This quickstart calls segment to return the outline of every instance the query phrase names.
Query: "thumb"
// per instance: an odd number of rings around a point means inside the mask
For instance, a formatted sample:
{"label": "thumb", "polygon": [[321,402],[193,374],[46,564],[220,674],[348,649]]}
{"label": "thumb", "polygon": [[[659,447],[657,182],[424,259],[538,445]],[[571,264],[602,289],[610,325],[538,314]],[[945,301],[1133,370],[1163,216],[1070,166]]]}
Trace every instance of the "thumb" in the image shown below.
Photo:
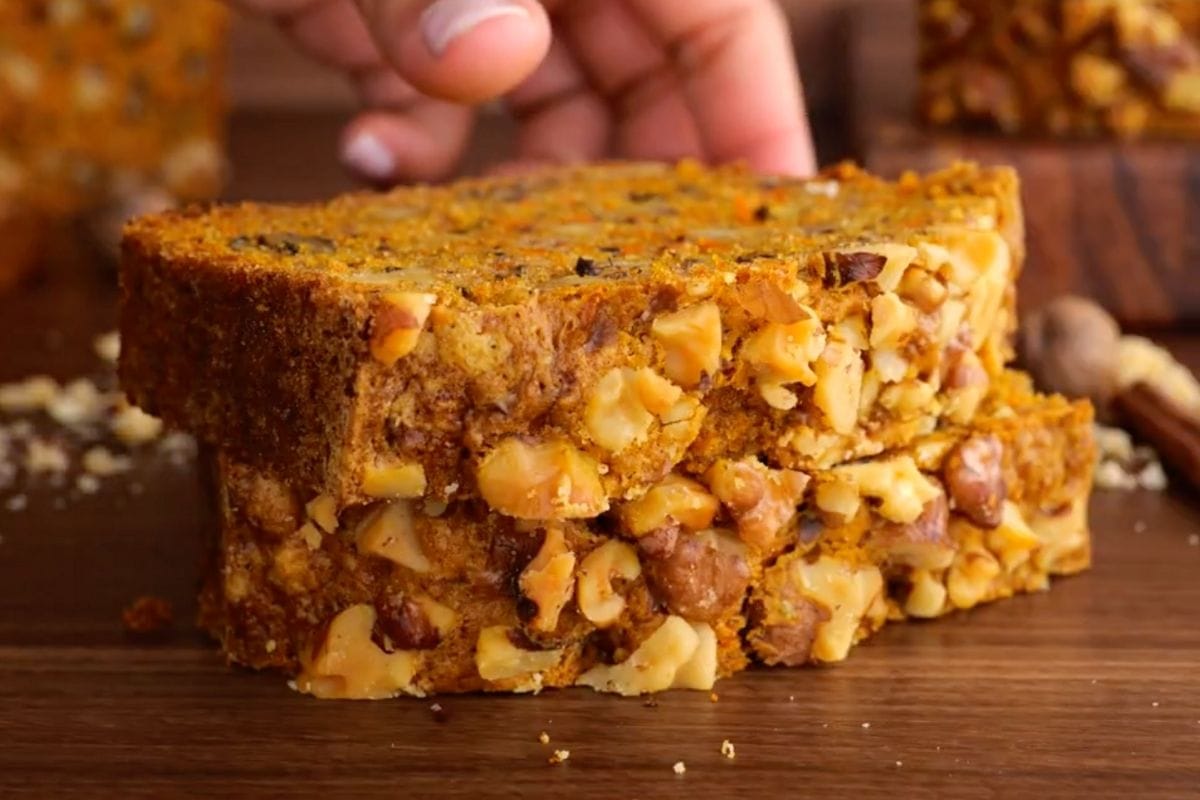
{"label": "thumb", "polygon": [[428,96],[464,103],[475,103],[501,96],[518,85],[535,70],[545,56],[551,42],[551,28],[545,9],[535,0],[363,0],[356,1],[383,56],[407,82]]}

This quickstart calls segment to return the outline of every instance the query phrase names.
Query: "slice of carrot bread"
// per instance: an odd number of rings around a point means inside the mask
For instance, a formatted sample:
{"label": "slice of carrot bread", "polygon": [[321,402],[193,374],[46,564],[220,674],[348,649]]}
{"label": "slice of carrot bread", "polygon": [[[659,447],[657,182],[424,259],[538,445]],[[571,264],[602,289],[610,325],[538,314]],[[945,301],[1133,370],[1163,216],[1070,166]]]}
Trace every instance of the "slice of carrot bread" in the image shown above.
{"label": "slice of carrot bread", "polygon": [[628,694],[679,688],[704,689],[753,661],[789,665],[842,660],[854,644],[893,619],[934,617],[1025,591],[1046,589],[1051,575],[1075,573],[1090,563],[1087,506],[1094,455],[1090,406],[1033,394],[1013,375],[972,424],[936,432],[901,450],[806,475],[770,470],[754,458],[721,461],[699,481],[672,474],[640,498],[592,520],[520,521],[494,512],[479,501],[395,500],[345,507],[219,455],[216,463],[219,534],[201,603],[203,624],[217,637],[230,661],[295,674],[297,688],[324,697],[382,697],[400,693],[537,690],[542,687],[580,685]]}
{"label": "slice of carrot bread", "polygon": [[729,453],[761,453],[774,468],[809,468],[877,453],[932,430],[940,418],[966,423],[1009,354],[1015,280],[1023,255],[1017,180],[1012,171],[963,165],[923,178],[911,174],[892,184],[845,165],[808,181],[758,177],[737,168],[706,169],[687,161],[676,166],[634,164],[562,169],[529,175],[349,196],[316,206],[237,205],[140,218],[126,230],[122,270],[122,382],[134,402],[245,462],[346,502],[385,497],[482,497],[498,512],[526,519],[593,518],[615,498],[636,497],[679,465],[698,475]]}
{"label": "slice of carrot bread", "polygon": [[0,186],[8,179],[20,183],[19,199],[49,218],[69,216],[103,207],[127,207],[147,192],[187,200],[212,198],[219,189],[223,172],[224,98],[223,94],[224,46],[227,11],[219,0],[3,0],[0,4]]}

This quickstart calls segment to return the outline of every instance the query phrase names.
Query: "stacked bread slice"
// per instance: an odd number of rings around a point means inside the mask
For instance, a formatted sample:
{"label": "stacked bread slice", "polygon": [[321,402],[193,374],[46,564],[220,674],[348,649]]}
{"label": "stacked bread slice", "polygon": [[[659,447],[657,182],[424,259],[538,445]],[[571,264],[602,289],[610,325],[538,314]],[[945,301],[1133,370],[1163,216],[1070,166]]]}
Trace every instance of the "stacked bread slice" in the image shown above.
{"label": "stacked bread slice", "polygon": [[318,206],[228,206],[145,217],[128,228],[124,244],[121,377],[132,400],[211,445],[219,520],[201,617],[233,661],[295,674],[298,689],[329,698],[480,690],[523,691],[578,684],[629,695],[678,687],[703,689],[754,661],[789,665],[836,660],[889,619],[932,616],[1031,589],[1089,564],[1086,501],[1093,458],[1090,407],[1035,394],[1021,374],[1006,371],[1015,319],[1015,281],[1024,255],[1017,182],[1011,171],[970,166],[888,182],[844,166],[807,181],[685,163],[602,165],[341,198]]}

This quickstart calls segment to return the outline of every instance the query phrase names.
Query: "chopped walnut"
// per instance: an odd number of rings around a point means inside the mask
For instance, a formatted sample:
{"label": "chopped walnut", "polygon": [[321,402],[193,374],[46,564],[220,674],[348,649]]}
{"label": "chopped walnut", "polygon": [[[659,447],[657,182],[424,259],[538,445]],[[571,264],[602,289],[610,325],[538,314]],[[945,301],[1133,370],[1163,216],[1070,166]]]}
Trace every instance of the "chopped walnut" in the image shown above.
{"label": "chopped walnut", "polygon": [[383,504],[360,522],[356,534],[357,548],[362,552],[379,556],[419,573],[428,573],[434,568],[424,552],[415,524],[411,503],[403,499]]}
{"label": "chopped walnut", "polygon": [[725,459],[717,462],[708,472],[706,478],[714,495],[724,504],[736,524],[739,537],[752,546],[766,547],[773,543],[776,537],[792,518],[809,482],[809,477],[803,473],[790,470],[772,470],[753,457],[736,462]]}
{"label": "chopped walnut", "polygon": [[327,494],[321,494],[309,501],[305,507],[308,517],[326,533],[335,533],[338,527],[338,518],[336,502],[333,497]]}
{"label": "chopped walnut", "polygon": [[798,558],[790,564],[789,578],[802,595],[828,611],[830,618],[817,626],[811,654],[812,659],[826,662],[843,660],[864,627],[870,629],[882,623],[886,612],[883,596],[883,578],[878,568],[872,565],[857,566],[828,555],[821,555],[813,562]]}
{"label": "chopped walnut", "polygon": [[[927,503],[941,495],[942,489],[920,472],[911,456],[903,455],[891,458],[840,466],[829,471],[830,482],[818,487],[817,503],[820,508],[849,517],[857,512],[857,504],[853,505],[852,512],[846,507],[829,507],[828,501],[834,492],[854,493],[861,497],[870,497],[879,501],[878,514],[894,522],[907,523],[915,521],[924,511]],[[831,486],[844,485],[835,490]]]}
{"label": "chopped walnut", "polygon": [[599,466],[594,459],[564,441],[531,442],[514,437],[502,442],[484,458],[478,469],[477,477],[480,492],[488,505],[501,513],[521,519],[539,520],[595,517],[607,510],[608,502],[600,477]]}
{"label": "chopped walnut", "polygon": [[921,569],[943,569],[949,566],[953,559],[955,551],[955,542],[949,534],[949,514],[945,496],[939,493],[937,497],[927,503],[923,512],[917,519],[909,523],[884,522],[872,527],[867,538],[868,547],[880,554],[888,563],[905,565]]}
{"label": "chopped walnut", "polygon": [[383,365],[390,366],[414,350],[422,330],[437,299],[435,294],[408,292],[392,292],[384,295],[374,318],[370,347],[372,356]]}
{"label": "chopped walnut", "polygon": [[965,515],[974,523],[985,528],[993,528],[1000,524],[1007,490],[1003,469],[1003,446],[997,436],[979,434],[967,438],[957,445],[948,455],[943,470],[943,477],[954,509]]}
{"label": "chopped walnut", "polygon": [[651,488],[640,498],[624,503],[618,508],[617,513],[623,528],[629,534],[636,537],[643,536],[674,522],[690,530],[701,530],[709,527],[719,507],[719,501],[710,494],[704,486],[695,481],[672,473]]}
{"label": "chopped walnut", "polygon": [[[576,582],[574,573],[576,558],[567,546],[561,525],[547,526],[541,547],[533,559],[522,572],[518,581],[522,594],[536,605],[537,612],[528,623],[533,630],[544,632],[553,632],[557,626],[561,611],[570,598]],[[584,577],[582,569],[580,579]]]}
{"label": "chopped walnut", "polygon": [[385,652],[372,640],[377,618],[375,609],[367,604],[353,605],[336,615],[310,651],[302,651],[302,671],[296,682],[299,689],[320,698],[343,699],[380,699],[414,691],[413,682],[417,666],[417,657],[410,651]]}
{"label": "chopped walnut", "polygon": [[664,351],[664,372],[671,381],[685,388],[695,388],[705,376],[713,376],[720,368],[722,340],[722,328],[719,309],[714,302],[703,302],[656,318],[651,327],[652,334]]}
{"label": "chopped walnut", "polygon": [[711,689],[716,677],[716,637],[707,625],[692,625],[679,616],[670,616],[624,661],[615,665],[597,665],[577,678],[577,685],[588,686],[596,690],[630,696],[667,690],[673,688]]}
{"label": "chopped walnut", "polygon": [[642,547],[648,558],[644,565],[647,583],[653,595],[673,613],[696,622],[715,622],[723,615],[740,607],[749,585],[750,571],[745,555],[745,546],[734,537],[717,531],[709,531],[702,534],[680,536],[667,548],[648,550]]}
{"label": "chopped walnut", "polygon": [[580,567],[577,588],[577,604],[581,613],[593,624],[600,628],[608,627],[618,620],[626,605],[626,601],[613,585],[614,578],[630,581],[637,579],[642,571],[637,552],[630,544],[617,540],[609,540],[586,556]]}
{"label": "chopped walnut", "polygon": [[859,352],[848,344],[838,341],[829,341],[820,357],[815,363],[816,382],[813,391],[813,404],[822,411],[834,432],[844,434],[853,432],[857,424],[863,381],[864,364]]}
{"label": "chopped walnut", "polygon": [[644,439],[656,419],[664,417],[682,397],[682,390],[649,368],[638,369],[614,368],[605,374],[595,386],[585,409],[584,418],[589,433],[595,442],[611,452],[618,453],[635,443]]}
{"label": "chopped walnut", "polygon": [[513,629],[502,626],[492,626],[481,629],[476,645],[475,662],[479,674],[484,680],[496,682],[523,679],[513,691],[535,691],[541,688],[541,673],[554,668],[562,658],[562,649],[544,650],[529,650],[514,644],[512,637]]}
{"label": "chopped walnut", "polygon": [[427,485],[425,472],[421,463],[411,462],[401,462],[393,464],[381,465],[377,464],[366,467],[363,475],[362,491],[366,496],[376,498],[413,498],[423,496]]}
{"label": "chopped walnut", "polygon": [[782,410],[792,409],[797,403],[799,398],[785,385],[795,383],[811,387],[818,381],[813,365],[825,350],[826,335],[819,319],[810,313],[809,317],[791,324],[770,323],[748,338],[742,347],[741,356],[754,372],[760,394],[770,407]]}

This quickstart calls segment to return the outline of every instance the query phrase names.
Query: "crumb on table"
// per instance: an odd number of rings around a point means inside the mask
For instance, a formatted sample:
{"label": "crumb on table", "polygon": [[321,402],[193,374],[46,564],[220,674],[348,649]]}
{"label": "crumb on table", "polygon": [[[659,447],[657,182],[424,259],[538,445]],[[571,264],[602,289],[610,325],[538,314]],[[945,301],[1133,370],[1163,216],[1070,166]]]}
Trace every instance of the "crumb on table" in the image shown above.
{"label": "crumb on table", "polygon": [[171,604],[163,598],[152,596],[140,596],[122,611],[122,621],[126,630],[135,633],[153,633],[163,631],[170,627],[173,620],[173,613]]}

